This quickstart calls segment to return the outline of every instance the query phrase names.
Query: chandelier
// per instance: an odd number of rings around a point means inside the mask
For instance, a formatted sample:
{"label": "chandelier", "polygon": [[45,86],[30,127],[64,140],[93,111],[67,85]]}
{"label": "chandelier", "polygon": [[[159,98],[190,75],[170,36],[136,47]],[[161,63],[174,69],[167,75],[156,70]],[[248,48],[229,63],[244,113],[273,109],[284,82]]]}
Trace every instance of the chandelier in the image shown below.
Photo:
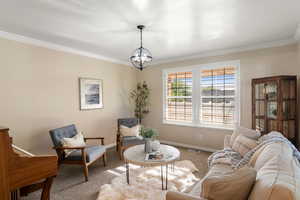
{"label": "chandelier", "polygon": [[140,31],[140,47],[135,50],[130,58],[130,60],[133,65],[133,66],[142,71],[147,65],[149,65],[152,60],[152,56],[149,50],[143,47],[142,38],[142,32],[145,27],[144,25],[138,25],[137,27]]}

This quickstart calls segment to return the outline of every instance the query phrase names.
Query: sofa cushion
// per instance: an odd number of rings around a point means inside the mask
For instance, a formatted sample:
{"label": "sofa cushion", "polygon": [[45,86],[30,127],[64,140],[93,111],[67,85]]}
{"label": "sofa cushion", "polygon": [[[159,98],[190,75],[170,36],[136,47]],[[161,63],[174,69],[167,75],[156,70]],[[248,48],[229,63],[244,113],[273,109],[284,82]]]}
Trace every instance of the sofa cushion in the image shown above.
{"label": "sofa cushion", "polygon": [[205,200],[207,199],[200,198],[196,196],[191,196],[193,195],[178,192],[172,191],[168,191],[166,195],[166,200]]}
{"label": "sofa cushion", "polygon": [[255,181],[256,175],[256,170],[252,168],[246,167],[227,173],[211,175],[206,177],[202,180],[202,185],[200,197],[211,200],[244,200],[248,199],[249,194]]}
{"label": "sofa cushion", "polygon": [[[97,145],[99,146],[90,146],[85,148],[86,156],[86,161],[88,162],[93,161],[98,158],[105,153],[106,149],[106,147],[102,145]],[[73,150],[65,160],[69,160],[76,161],[82,160],[82,154],[81,150],[75,150],[74,152]]]}
{"label": "sofa cushion", "polygon": [[258,171],[257,178],[256,182],[249,198],[251,200],[261,199],[270,200],[279,200],[283,199],[288,200],[300,199],[300,169],[299,162],[293,155],[292,149],[288,145],[284,143],[272,143],[264,147],[264,148],[257,157],[254,166]]}
{"label": "sofa cushion", "polygon": [[232,146],[232,149],[237,152],[241,154],[243,156],[248,152],[254,148],[258,145],[257,141],[249,138],[242,135],[239,135],[235,140]]}
{"label": "sofa cushion", "polygon": [[233,171],[231,167],[231,166],[223,164],[215,164],[217,165],[213,165],[205,176],[198,182],[194,185],[190,192],[188,192],[190,195],[197,196],[199,197],[201,193],[202,183],[202,182],[206,177],[219,175],[223,175],[229,173]]}
{"label": "sofa cushion", "polygon": [[258,131],[251,129],[246,128],[241,126],[236,126],[236,128],[234,130],[232,136],[231,134],[230,145],[232,146],[236,138],[240,135],[242,135],[251,139],[257,140],[261,135],[262,134]]}
{"label": "sofa cushion", "polygon": [[226,135],[224,138],[224,148],[231,148],[230,142],[231,136],[230,135]]}

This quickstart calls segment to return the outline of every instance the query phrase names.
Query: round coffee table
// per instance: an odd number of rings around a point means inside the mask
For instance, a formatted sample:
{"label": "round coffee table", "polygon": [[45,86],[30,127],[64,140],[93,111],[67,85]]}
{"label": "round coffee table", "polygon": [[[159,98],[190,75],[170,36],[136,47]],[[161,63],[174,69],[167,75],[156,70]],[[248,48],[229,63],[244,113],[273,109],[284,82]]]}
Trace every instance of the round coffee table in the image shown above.
{"label": "round coffee table", "polygon": [[[162,145],[161,143],[159,151],[164,155],[164,158],[160,160],[151,161],[149,160],[145,160],[146,154],[144,151],[144,144],[140,145],[137,145],[129,148],[125,150],[124,155],[124,159],[126,167],[126,175],[128,185],[129,183],[129,163],[136,165],[138,165],[144,167],[148,167],[161,166],[161,172],[162,190],[167,190],[168,180],[168,171],[169,165],[174,165],[174,162],[180,158],[180,151],[176,148],[172,146],[166,145]],[[165,170],[162,169],[165,168]]]}

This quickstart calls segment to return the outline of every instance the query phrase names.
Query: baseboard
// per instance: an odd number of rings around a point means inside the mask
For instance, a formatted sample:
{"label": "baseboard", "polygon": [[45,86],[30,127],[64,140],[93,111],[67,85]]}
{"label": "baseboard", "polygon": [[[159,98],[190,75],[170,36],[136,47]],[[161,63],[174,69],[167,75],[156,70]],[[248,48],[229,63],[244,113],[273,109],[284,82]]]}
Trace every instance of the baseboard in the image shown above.
{"label": "baseboard", "polygon": [[[164,140],[160,140],[161,143],[166,144],[173,145],[175,146],[187,148],[199,150],[209,152],[216,152],[217,150],[218,149],[206,148],[208,147],[203,147],[192,145],[181,143],[170,141]],[[105,145],[107,149],[108,149],[116,147],[116,143],[112,143],[112,144]]]}
{"label": "baseboard", "polygon": [[113,148],[116,147],[116,143],[112,143],[112,144],[105,145],[107,149]]}
{"label": "baseboard", "polygon": [[204,151],[209,152],[216,152],[217,150],[218,149],[206,148],[208,147],[203,147],[192,145],[181,143],[174,142],[172,141],[160,140],[161,143],[166,144],[173,145],[175,146],[188,148],[193,149]]}

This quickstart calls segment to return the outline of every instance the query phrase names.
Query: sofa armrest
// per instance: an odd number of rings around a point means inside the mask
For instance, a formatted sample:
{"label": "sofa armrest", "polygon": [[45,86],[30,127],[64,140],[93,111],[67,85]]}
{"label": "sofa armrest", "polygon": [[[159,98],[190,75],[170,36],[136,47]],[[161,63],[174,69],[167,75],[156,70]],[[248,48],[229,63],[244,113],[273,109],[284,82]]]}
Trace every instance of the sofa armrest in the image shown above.
{"label": "sofa armrest", "polygon": [[168,193],[167,191],[166,200],[206,200],[206,199],[199,197],[197,197],[184,193],[169,191]]}
{"label": "sofa armrest", "polygon": [[224,148],[231,148],[230,142],[231,138],[231,135],[226,135],[224,139]]}

